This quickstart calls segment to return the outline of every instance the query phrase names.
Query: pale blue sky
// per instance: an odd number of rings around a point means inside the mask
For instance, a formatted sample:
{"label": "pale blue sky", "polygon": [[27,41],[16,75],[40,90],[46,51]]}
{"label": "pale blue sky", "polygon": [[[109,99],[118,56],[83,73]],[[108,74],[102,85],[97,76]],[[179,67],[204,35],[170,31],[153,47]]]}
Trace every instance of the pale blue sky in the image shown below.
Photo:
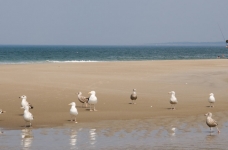
{"label": "pale blue sky", "polygon": [[219,24],[225,37],[228,39],[228,0],[79,0],[8,0],[0,0],[0,45],[5,44],[40,45],[139,45],[155,43],[172,42],[213,42],[224,41],[218,26]]}

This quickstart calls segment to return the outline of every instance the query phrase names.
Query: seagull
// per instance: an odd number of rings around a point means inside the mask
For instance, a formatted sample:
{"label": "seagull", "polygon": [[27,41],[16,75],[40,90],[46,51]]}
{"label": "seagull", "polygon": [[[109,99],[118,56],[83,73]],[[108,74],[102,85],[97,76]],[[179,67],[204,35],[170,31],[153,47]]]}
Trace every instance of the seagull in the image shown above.
{"label": "seagull", "polygon": [[4,112],[1,108],[0,110],[0,114],[7,112],[5,110]]}
{"label": "seagull", "polygon": [[217,126],[218,126],[218,123],[212,118],[212,114],[213,113],[209,112],[206,114],[204,115],[207,116],[206,123],[210,128],[210,132],[212,129],[212,127],[216,127],[219,134],[220,132]]}
{"label": "seagull", "polygon": [[[97,97],[94,95],[96,94],[95,91],[92,91],[87,94],[91,94],[89,98],[88,104],[89,102],[90,106],[90,111],[98,111],[95,109],[95,105],[97,102]],[[93,105],[93,110],[91,109],[91,105]]]}
{"label": "seagull", "polygon": [[[25,121],[30,123],[30,128],[32,126],[31,121],[35,118],[33,116],[29,111],[29,107],[27,104],[24,108],[25,110],[24,111],[24,115],[23,116]],[[25,126],[26,128],[26,125]]]}
{"label": "seagull", "polygon": [[[176,96],[175,98],[175,93],[176,92],[172,91],[168,93],[172,94],[171,95],[170,102],[172,111],[173,110],[175,110],[175,106],[178,102]],[[171,106],[174,105],[174,107]]]}
{"label": "seagull", "polygon": [[[75,117],[75,120],[74,118],[75,123],[77,123],[76,118],[77,114],[78,116],[78,112],[76,107],[76,103],[74,102],[73,102],[68,105],[71,105],[70,114],[71,114],[71,118],[74,117]],[[73,121],[73,119],[70,120]]]}
{"label": "seagull", "polygon": [[29,106],[29,109],[33,109],[33,106],[29,103],[28,103],[26,99],[28,98],[24,95],[21,95],[23,96],[18,97],[22,99],[21,106],[22,109],[25,109],[25,106]]}
{"label": "seagull", "polygon": [[133,89],[133,92],[130,96],[131,101],[132,99],[132,104],[137,104],[133,102],[133,101],[137,99],[136,89]]}
{"label": "seagull", "polygon": [[208,94],[210,95],[208,100],[210,104],[210,105],[209,107],[215,107],[212,105],[211,104],[214,103],[215,103],[215,98],[213,93]]}
{"label": "seagull", "polygon": [[87,108],[87,105],[89,98],[82,96],[82,93],[80,91],[78,94],[78,99],[82,104],[82,108],[85,103]]}

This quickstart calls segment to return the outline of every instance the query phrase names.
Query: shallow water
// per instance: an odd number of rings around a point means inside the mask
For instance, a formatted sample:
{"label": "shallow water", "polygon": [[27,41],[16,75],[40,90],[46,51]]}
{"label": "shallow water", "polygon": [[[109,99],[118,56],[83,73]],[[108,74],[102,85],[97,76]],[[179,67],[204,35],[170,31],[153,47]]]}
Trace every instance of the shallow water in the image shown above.
{"label": "shallow water", "polygon": [[74,124],[68,125],[62,127],[50,128],[45,128],[35,129],[29,128],[18,130],[2,130],[3,133],[0,136],[0,150],[7,149],[16,150],[20,149],[27,150],[37,150],[41,149],[43,150],[50,149],[48,150],[77,149],[104,149],[108,150],[113,149],[227,149],[227,144],[228,122],[225,122],[220,128],[221,132],[222,133],[218,134],[216,128],[211,132],[203,123],[196,126],[191,127],[186,123],[179,123],[178,126],[163,126],[147,128],[149,127],[151,122],[147,120],[139,125],[135,125],[135,128],[128,130],[126,126],[122,128],[116,128],[111,125],[115,125],[115,123],[109,124],[110,128],[105,127],[99,128],[94,127],[94,128],[83,127]]}

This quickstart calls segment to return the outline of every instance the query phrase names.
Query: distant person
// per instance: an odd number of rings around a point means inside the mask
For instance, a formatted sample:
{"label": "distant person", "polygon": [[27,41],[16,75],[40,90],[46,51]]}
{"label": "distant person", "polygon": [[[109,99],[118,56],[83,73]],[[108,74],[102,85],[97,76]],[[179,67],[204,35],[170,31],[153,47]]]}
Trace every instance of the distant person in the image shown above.
{"label": "distant person", "polygon": [[217,59],[220,59],[220,56],[217,56]]}

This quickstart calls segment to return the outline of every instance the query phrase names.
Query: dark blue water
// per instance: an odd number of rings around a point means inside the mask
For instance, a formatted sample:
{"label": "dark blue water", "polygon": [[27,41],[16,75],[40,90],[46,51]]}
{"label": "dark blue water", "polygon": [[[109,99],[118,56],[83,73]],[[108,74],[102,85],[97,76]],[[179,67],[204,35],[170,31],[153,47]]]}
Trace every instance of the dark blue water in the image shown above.
{"label": "dark blue water", "polygon": [[228,49],[222,46],[0,46],[0,64],[23,63],[32,63],[55,62],[82,62],[105,61],[130,61],[153,60],[172,60],[195,59],[214,59],[218,56],[222,56],[222,54],[228,57]]}

